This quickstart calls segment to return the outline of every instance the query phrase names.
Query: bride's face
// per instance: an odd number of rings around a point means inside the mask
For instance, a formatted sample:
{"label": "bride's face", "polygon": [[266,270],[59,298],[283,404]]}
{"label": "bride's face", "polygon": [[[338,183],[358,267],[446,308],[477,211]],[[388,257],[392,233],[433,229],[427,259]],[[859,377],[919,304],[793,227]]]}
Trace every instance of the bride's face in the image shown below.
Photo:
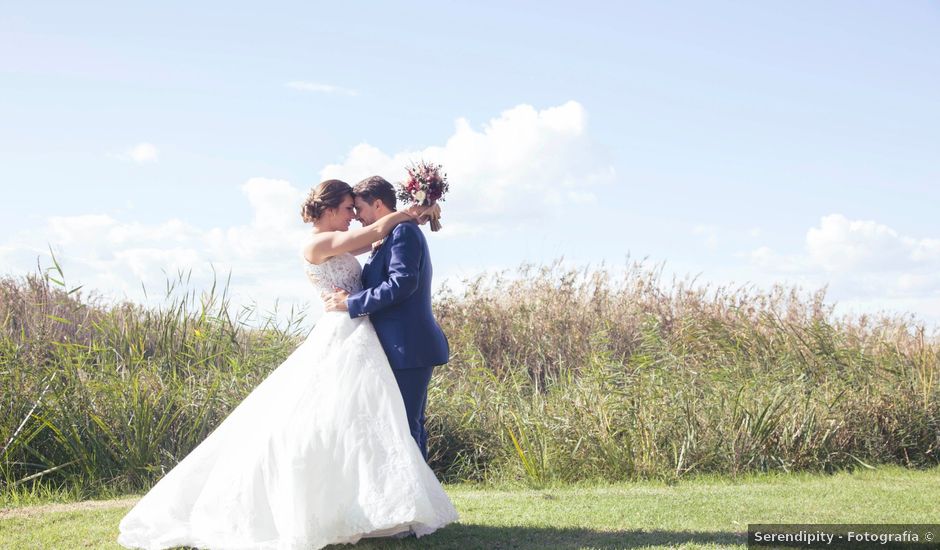
{"label": "bride's face", "polygon": [[349,229],[350,222],[356,217],[353,196],[347,195],[343,201],[334,209],[330,210],[331,221],[330,225],[332,230],[337,231],[345,231]]}

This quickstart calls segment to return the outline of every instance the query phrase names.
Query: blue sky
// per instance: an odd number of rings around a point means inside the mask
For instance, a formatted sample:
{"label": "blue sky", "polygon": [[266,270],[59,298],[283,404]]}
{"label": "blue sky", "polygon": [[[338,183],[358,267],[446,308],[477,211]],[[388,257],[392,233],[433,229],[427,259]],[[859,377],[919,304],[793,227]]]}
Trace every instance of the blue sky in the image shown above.
{"label": "blue sky", "polygon": [[940,74],[940,5],[936,2],[549,2],[275,3],[261,7],[247,3],[38,3],[7,6],[0,15],[0,273],[23,274],[53,245],[71,280],[110,295],[140,300],[140,282],[158,287],[164,272],[192,268],[198,285],[208,280],[211,266],[232,272],[239,301],[298,303],[311,299],[295,251],[307,233],[298,214],[298,197],[322,179],[337,175],[353,183],[376,172],[398,180],[408,160],[426,158],[446,163],[454,190],[445,205],[445,231],[431,236],[437,280],[562,257],[572,264],[624,265],[627,256],[665,264],[665,270],[713,284],[797,284],[809,290],[825,285],[842,312],[911,311],[932,324],[940,321]]}

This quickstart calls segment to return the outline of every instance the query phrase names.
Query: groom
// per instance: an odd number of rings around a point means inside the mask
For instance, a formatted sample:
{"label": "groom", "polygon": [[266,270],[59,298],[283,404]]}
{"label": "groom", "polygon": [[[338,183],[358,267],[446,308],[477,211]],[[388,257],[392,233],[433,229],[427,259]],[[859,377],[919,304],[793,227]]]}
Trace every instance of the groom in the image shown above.
{"label": "groom", "polygon": [[[363,290],[351,295],[338,289],[327,302],[327,311],[348,311],[351,317],[369,316],[387,356],[402,395],[412,436],[427,461],[427,433],[424,426],[428,384],[434,367],[449,362],[449,349],[447,339],[433,316],[431,305],[432,268],[426,238],[416,223],[401,223],[375,248],[362,269]],[[353,188],[358,219],[365,226],[396,209],[396,194],[392,185],[380,176],[373,176],[360,182]]]}

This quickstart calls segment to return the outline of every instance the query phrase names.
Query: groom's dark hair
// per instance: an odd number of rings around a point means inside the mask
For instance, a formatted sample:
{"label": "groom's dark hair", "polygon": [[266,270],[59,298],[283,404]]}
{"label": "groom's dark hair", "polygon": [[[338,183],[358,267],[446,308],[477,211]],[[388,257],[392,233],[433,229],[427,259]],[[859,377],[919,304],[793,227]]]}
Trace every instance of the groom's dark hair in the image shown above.
{"label": "groom's dark hair", "polygon": [[356,184],[353,188],[354,195],[361,198],[367,203],[372,204],[376,199],[381,200],[386,207],[390,210],[395,210],[397,202],[395,189],[389,182],[380,176],[376,175],[365,179]]}

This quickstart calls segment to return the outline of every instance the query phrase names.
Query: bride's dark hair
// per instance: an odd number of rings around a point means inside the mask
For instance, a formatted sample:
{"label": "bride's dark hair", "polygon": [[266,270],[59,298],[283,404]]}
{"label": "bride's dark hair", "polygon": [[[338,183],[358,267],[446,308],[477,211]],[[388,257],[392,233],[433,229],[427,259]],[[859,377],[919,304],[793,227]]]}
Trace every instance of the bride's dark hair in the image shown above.
{"label": "bride's dark hair", "polygon": [[330,179],[322,182],[312,189],[305,200],[302,206],[301,213],[302,218],[305,223],[315,222],[329,209],[338,207],[347,196],[352,197],[353,193],[352,188],[346,183],[340,180],[334,179]]}

